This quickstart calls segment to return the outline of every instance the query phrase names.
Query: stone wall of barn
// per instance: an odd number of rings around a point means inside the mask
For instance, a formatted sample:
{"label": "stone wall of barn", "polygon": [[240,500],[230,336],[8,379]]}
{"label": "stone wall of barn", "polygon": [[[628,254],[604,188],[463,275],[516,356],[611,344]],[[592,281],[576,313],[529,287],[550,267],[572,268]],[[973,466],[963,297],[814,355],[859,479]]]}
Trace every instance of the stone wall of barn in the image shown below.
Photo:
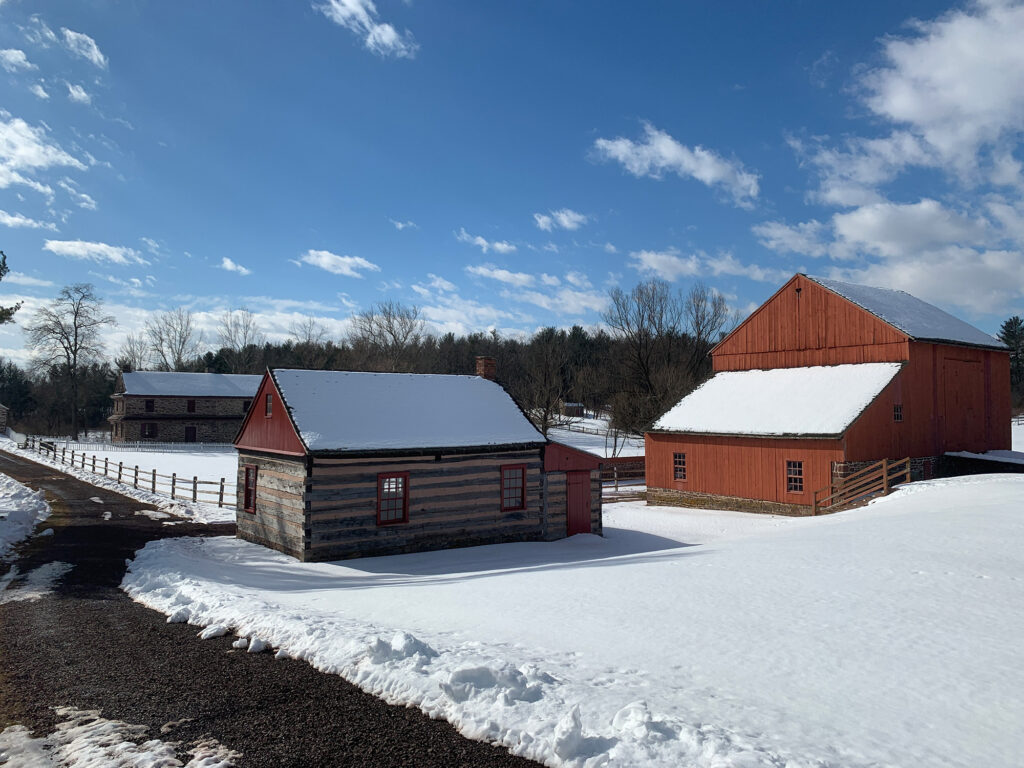
{"label": "stone wall of barn", "polygon": [[[237,398],[215,397],[204,398],[124,396],[114,395],[113,415],[108,419],[112,426],[112,440],[116,442],[186,442],[186,427],[196,427],[196,442],[232,443],[252,398]],[[156,437],[144,437],[144,424],[153,424],[156,428]],[[192,412],[188,411],[188,401],[194,401],[196,409]],[[146,410],[147,400],[153,403],[153,411]]]}
{"label": "stone wall of barn", "polygon": [[[239,451],[237,487],[236,531],[239,538],[263,545],[303,559],[308,546],[307,533],[307,517],[304,498],[307,478],[304,459],[273,458],[253,453]],[[251,513],[244,510],[245,494],[244,483],[246,466],[254,466],[257,470],[257,485],[255,511]]]}

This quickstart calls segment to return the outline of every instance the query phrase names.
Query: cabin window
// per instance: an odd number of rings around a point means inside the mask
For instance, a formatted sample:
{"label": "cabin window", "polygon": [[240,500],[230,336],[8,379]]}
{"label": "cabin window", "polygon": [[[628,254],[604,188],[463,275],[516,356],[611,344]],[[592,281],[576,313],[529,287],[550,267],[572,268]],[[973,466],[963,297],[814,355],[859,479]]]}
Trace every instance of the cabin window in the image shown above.
{"label": "cabin window", "polygon": [[269,418],[272,416],[273,404],[273,394],[267,394],[265,400],[265,416]]}
{"label": "cabin window", "polygon": [[526,465],[502,466],[502,511],[508,511],[525,509]]}
{"label": "cabin window", "polygon": [[893,409],[893,422],[899,423],[903,422],[903,404],[894,404]]}
{"label": "cabin window", "polygon": [[409,473],[378,474],[377,525],[384,525],[408,522],[408,489]]}
{"label": "cabin window", "polygon": [[145,402],[145,412],[155,412],[155,401],[151,399],[147,399]]}
{"label": "cabin window", "polygon": [[156,438],[158,433],[157,424],[155,423],[143,423],[141,426],[141,437],[151,439]]}
{"label": "cabin window", "polygon": [[786,460],[786,482],[787,492],[802,493],[804,489],[803,462]]}
{"label": "cabin window", "polygon": [[686,468],[686,454],[684,453],[677,452],[673,454],[673,479],[679,481],[684,481],[687,479]]}
{"label": "cabin window", "polygon": [[187,413],[196,413],[196,402],[193,398],[187,401]]}
{"label": "cabin window", "polygon": [[255,514],[258,470],[255,465],[245,465],[244,470],[244,503],[243,508],[245,512]]}

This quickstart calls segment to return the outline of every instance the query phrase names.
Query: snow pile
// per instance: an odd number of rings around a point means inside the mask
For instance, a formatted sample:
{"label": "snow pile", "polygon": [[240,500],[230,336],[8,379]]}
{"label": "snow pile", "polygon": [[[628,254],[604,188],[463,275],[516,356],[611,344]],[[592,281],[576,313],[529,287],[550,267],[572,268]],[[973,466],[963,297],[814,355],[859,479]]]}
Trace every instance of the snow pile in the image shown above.
{"label": "snow pile", "polygon": [[0,558],[15,544],[28,537],[37,524],[45,520],[51,514],[43,490],[33,490],[6,475],[0,474]]}
{"label": "snow pile", "polygon": [[18,601],[35,601],[50,593],[57,582],[72,570],[73,566],[67,563],[56,561],[41,566],[21,576],[17,566],[12,566],[10,570],[4,577],[0,578],[0,604]]}
{"label": "snow pile", "polygon": [[467,736],[505,745],[511,752],[556,766],[760,766],[809,768],[893,765],[1007,766],[1016,764],[1024,743],[1024,650],[1024,614],[1007,608],[1019,603],[1024,570],[1019,543],[1024,533],[1024,477],[1003,475],[911,484],[864,508],[819,518],[785,518],[620,504],[606,511],[605,538],[584,535],[553,543],[512,544],[329,563],[300,563],[282,554],[229,537],[152,541],[137,555],[122,585],[137,601],[218,635],[230,629],[247,650],[254,640],[348,680],[391,702],[416,706],[432,717],[447,719]]}
{"label": "snow pile", "polygon": [[1013,450],[1017,452],[1024,452],[1024,422],[1012,424],[1012,444],[1011,442]]}
{"label": "snow pile", "polygon": [[[135,490],[130,483],[117,483],[115,479],[55,461],[47,456],[25,448],[20,448],[6,436],[0,435],[0,450],[21,456],[37,463],[51,467],[97,487],[106,489],[154,506],[170,514],[200,523],[235,522],[235,507],[218,508],[215,504],[179,500],[172,501],[165,496],[152,493],[141,488]],[[146,463],[161,466],[161,475],[164,458],[173,461],[179,452],[157,453],[146,452]],[[200,461],[209,468],[212,457],[219,454],[198,453],[185,455],[196,457],[189,467],[197,467]],[[127,468],[128,460],[123,457],[134,454],[110,453],[110,457],[115,467],[117,461],[124,461]],[[235,482],[236,470],[232,469],[227,477],[230,484]],[[230,454],[237,467],[237,458],[233,450]],[[103,458],[97,453],[98,459]]]}
{"label": "snow pile", "polygon": [[952,315],[903,291],[854,284],[830,279],[809,276],[808,278],[859,306],[915,339],[956,342],[998,348],[1006,348],[997,339]]}
{"label": "snow pile", "polygon": [[[57,724],[54,732],[45,737],[33,738],[26,727],[18,725],[9,727],[0,733],[0,763],[15,768],[182,768],[230,768],[242,755],[210,739],[183,746],[175,742],[146,739],[148,727],[101,718],[99,711],[84,711],[69,707],[56,708],[57,714],[66,720]],[[192,757],[187,763],[182,763],[175,755],[179,748]]]}
{"label": "snow pile", "polygon": [[495,382],[475,376],[380,373],[278,369],[272,374],[303,441],[309,451],[465,447],[544,442],[544,438],[533,426],[505,390]]}
{"label": "snow pile", "polygon": [[680,432],[771,436],[794,435],[840,435],[892,380],[901,369],[901,363],[865,363],[780,369],[721,372],[695,390],[659,419],[653,429]]}

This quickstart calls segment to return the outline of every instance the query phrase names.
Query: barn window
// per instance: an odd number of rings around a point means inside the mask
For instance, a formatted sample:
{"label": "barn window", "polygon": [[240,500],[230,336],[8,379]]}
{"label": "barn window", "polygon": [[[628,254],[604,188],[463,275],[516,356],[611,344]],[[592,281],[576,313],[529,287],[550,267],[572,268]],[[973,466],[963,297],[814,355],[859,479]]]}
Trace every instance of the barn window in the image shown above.
{"label": "barn window", "polygon": [[258,468],[254,465],[245,465],[244,470],[244,503],[243,508],[245,512],[255,514],[256,508],[257,480]]}
{"label": "barn window", "polygon": [[142,423],[141,436],[144,438],[156,438],[158,433],[157,424],[155,423]]}
{"label": "barn window", "polygon": [[187,401],[187,413],[196,413],[196,400],[191,399]]}
{"label": "barn window", "polygon": [[145,402],[145,412],[155,412],[155,401],[151,399],[147,399]]}
{"label": "barn window", "polygon": [[894,404],[893,409],[893,421],[897,423],[903,422],[903,404]]}
{"label": "barn window", "polygon": [[673,454],[673,480],[685,481],[687,479],[686,470],[686,454],[677,452]]}
{"label": "barn window", "polygon": [[273,401],[273,394],[267,394],[265,401],[265,417],[272,417]]}
{"label": "barn window", "polygon": [[383,525],[408,522],[408,484],[409,474],[407,473],[378,474],[377,525]]}
{"label": "barn window", "polygon": [[502,511],[508,511],[525,509],[526,465],[516,465],[514,466],[505,466],[501,467],[502,485]]}
{"label": "barn window", "polygon": [[787,491],[799,493],[804,491],[803,461],[794,461],[786,460],[786,475]]}

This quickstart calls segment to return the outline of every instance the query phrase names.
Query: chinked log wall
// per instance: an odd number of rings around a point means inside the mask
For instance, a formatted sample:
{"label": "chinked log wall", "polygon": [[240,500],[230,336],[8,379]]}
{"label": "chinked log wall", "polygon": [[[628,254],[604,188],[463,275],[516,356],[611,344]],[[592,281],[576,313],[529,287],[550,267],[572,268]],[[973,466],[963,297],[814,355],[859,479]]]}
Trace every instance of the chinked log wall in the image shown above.
{"label": "chinked log wall", "polygon": [[[291,461],[275,459],[250,453],[240,452],[237,486],[238,509],[236,530],[240,537],[287,553],[300,558],[304,550],[306,520],[304,495],[306,486],[306,476],[304,458]],[[258,472],[256,507],[255,515],[242,511],[244,501],[244,469],[245,465],[256,465]]]}

